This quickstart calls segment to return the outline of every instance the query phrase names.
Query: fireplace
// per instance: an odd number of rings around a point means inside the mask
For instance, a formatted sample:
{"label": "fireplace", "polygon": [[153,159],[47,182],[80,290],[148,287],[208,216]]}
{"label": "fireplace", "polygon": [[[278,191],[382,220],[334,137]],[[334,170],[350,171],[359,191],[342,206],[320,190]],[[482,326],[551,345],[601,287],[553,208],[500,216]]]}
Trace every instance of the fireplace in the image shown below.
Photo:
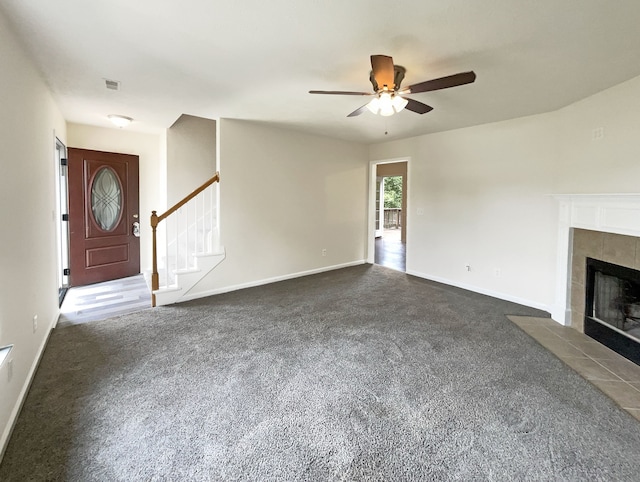
{"label": "fireplace", "polygon": [[608,262],[586,257],[586,293],[584,323],[584,333],[636,363],[640,366],[640,271]]}

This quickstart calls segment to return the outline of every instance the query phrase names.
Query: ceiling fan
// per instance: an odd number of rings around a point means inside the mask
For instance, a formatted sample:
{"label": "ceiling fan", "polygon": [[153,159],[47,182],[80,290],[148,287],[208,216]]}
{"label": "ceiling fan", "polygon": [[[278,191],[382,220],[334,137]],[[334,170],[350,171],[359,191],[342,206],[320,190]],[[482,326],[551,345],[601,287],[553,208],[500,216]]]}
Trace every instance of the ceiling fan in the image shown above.
{"label": "ceiling fan", "polygon": [[374,113],[384,116],[389,116],[401,111],[405,108],[420,115],[432,111],[433,107],[410,98],[404,98],[405,95],[437,90],[473,83],[477,77],[473,71],[465,72],[421,82],[402,89],[400,86],[406,72],[405,67],[394,65],[392,57],[383,55],[371,55],[371,62],[372,70],[370,76],[370,80],[373,86],[373,93],[344,91],[333,91],[311,90],[310,94],[349,95],[375,96],[370,102],[350,113],[347,117],[353,117],[361,114],[367,109]]}

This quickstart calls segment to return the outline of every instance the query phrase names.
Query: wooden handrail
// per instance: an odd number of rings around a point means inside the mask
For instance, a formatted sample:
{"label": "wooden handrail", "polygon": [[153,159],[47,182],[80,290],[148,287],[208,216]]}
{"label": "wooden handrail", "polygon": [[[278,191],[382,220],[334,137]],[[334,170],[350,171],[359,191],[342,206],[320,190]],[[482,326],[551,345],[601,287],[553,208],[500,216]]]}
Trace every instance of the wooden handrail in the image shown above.
{"label": "wooden handrail", "polygon": [[152,231],[152,278],[151,282],[152,286],[152,306],[156,306],[154,291],[159,289],[159,275],[157,267],[157,250],[156,229],[159,223],[199,194],[215,182],[219,182],[220,178],[218,171],[214,176],[180,201],[175,204],[164,213],[158,216],[156,211],[152,211],[150,220]]}
{"label": "wooden handrail", "polygon": [[166,218],[171,214],[176,211],[185,204],[195,197],[204,190],[215,182],[219,182],[219,171],[214,176],[192,192],[180,201],[170,208],[164,213],[157,217],[159,222]]}

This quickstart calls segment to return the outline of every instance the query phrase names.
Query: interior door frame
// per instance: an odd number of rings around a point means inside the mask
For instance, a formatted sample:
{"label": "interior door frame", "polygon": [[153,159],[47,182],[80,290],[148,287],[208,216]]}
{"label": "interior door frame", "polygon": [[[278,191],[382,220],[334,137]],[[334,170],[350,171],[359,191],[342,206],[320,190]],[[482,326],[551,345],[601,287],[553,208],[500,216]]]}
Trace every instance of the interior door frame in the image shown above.
{"label": "interior door frame", "polygon": [[409,266],[410,255],[409,242],[411,224],[410,219],[411,208],[408,193],[410,192],[411,166],[411,157],[402,157],[398,158],[369,161],[369,186],[368,207],[367,238],[367,263],[375,263],[375,241],[376,221],[375,223],[376,200],[377,166],[381,164],[388,164],[402,162],[407,162],[407,175],[403,187],[403,197],[406,197],[406,238],[405,242],[406,256],[406,266]]}
{"label": "interior door frame", "polygon": [[58,296],[60,297],[63,291],[69,287],[69,277],[65,270],[69,268],[69,236],[68,221],[63,220],[63,215],[68,213],[68,175],[67,166],[63,164],[63,159],[66,160],[67,156],[67,146],[54,134],[54,158],[55,186],[56,200],[54,214],[56,216],[57,246],[57,271],[56,275],[58,287]]}
{"label": "interior door frame", "polygon": [[374,223],[375,229],[374,238],[382,237],[384,229],[384,177],[378,176],[376,171],[375,188],[375,213],[376,219]]}

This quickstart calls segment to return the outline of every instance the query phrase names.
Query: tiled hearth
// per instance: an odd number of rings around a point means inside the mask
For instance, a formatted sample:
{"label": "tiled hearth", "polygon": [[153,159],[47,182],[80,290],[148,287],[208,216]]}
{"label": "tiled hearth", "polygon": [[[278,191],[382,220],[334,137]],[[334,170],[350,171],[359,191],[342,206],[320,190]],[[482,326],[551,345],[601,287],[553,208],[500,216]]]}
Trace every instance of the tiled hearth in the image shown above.
{"label": "tiled hearth", "polygon": [[587,257],[633,269],[640,269],[640,193],[612,193],[608,194],[568,194],[554,196],[559,202],[558,244],[556,272],[556,302],[548,308],[553,318],[508,317],[536,340],[597,387],[637,419],[640,420],[640,367],[592,338],[584,334],[585,304],[586,300]]}
{"label": "tiled hearth", "polygon": [[542,318],[519,316],[507,316],[510,320],[516,324],[539,343],[603,392],[622,408],[640,421],[640,367],[600,343],[570,327],[563,326],[548,318]]}

